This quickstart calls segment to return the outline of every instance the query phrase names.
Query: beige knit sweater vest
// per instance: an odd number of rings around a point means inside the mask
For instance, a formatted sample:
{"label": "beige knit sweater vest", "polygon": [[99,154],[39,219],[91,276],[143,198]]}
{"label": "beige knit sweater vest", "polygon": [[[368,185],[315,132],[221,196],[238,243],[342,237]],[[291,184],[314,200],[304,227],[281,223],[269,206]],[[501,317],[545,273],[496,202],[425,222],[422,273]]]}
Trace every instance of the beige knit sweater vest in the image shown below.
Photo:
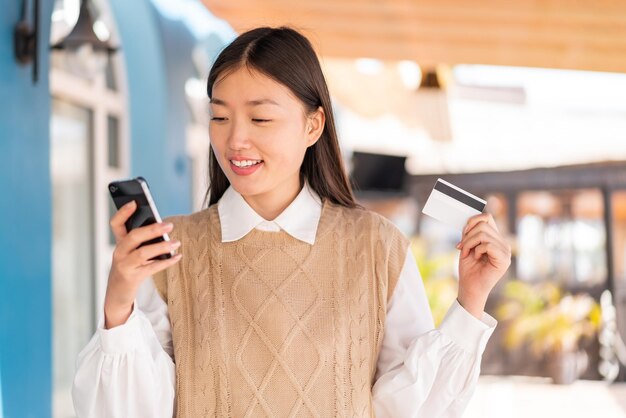
{"label": "beige knit sweater vest", "polygon": [[387,305],[404,263],[408,242],[392,224],[380,216],[364,210],[345,208],[326,202],[323,206],[314,246],[295,239],[284,232],[267,232],[255,230],[236,242],[222,243],[217,205],[191,215],[169,218],[176,225],[171,236],[181,240],[182,261],[154,277],[157,289],[167,304],[171,321],[176,369],[176,417],[372,417],[371,393],[378,355],[383,336]]}

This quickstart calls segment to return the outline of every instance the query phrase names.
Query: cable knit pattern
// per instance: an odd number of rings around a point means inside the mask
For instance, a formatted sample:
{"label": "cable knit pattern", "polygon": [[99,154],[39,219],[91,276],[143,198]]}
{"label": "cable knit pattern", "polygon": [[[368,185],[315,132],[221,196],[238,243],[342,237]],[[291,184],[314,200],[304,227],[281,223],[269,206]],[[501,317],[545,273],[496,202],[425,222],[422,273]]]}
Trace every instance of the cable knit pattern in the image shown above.
{"label": "cable knit pattern", "polygon": [[183,260],[174,267],[154,276],[156,288],[167,303],[171,322],[177,382],[176,417],[372,417],[371,393],[378,354],[383,335],[386,309],[404,262],[408,242],[391,223],[380,216],[361,209],[349,209],[324,202],[314,247],[285,233],[254,230],[238,241],[222,243],[217,205],[191,215],[169,218],[175,225],[172,236],[182,241]]}

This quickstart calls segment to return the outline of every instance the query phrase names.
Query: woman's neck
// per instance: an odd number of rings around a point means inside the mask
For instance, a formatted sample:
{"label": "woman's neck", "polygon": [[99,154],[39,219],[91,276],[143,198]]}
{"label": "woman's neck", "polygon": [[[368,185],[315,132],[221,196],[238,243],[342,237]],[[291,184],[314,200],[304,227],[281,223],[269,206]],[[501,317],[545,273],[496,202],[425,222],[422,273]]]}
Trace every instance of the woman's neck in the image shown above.
{"label": "woman's neck", "polygon": [[278,217],[295,199],[302,189],[303,185],[298,184],[296,188],[292,187],[280,187],[261,194],[249,196],[243,196],[244,199],[257,214],[267,221],[272,221]]}

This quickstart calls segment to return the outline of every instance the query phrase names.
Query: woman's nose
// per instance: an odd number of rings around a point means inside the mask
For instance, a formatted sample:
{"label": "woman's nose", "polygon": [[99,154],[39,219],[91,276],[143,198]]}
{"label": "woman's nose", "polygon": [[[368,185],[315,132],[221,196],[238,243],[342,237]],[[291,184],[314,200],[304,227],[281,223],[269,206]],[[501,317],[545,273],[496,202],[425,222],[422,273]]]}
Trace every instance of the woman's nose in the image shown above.
{"label": "woman's nose", "polygon": [[232,124],[228,139],[228,147],[234,150],[245,149],[250,148],[250,143],[249,139],[248,130],[244,122],[235,120]]}

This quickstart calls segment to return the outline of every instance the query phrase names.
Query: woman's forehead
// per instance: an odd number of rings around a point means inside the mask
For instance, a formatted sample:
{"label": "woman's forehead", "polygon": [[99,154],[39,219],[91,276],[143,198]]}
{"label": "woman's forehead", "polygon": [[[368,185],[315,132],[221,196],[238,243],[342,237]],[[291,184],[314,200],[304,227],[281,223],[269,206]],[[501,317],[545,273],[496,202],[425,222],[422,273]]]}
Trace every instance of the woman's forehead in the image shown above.
{"label": "woman's forehead", "polygon": [[212,102],[225,103],[233,102],[242,103],[279,105],[287,103],[297,99],[289,88],[265,74],[252,68],[246,66],[242,66],[225,74],[217,79],[213,86],[212,93]]}

